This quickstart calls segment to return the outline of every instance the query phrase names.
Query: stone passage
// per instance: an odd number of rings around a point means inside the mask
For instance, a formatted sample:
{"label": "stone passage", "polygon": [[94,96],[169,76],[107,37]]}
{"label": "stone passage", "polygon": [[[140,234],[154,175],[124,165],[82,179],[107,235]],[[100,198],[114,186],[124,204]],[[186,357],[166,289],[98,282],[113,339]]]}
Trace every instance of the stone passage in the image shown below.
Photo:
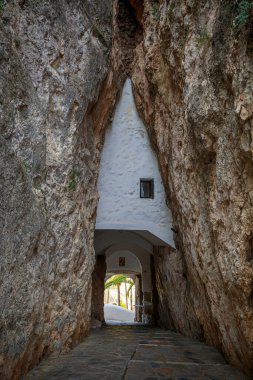
{"label": "stone passage", "polygon": [[96,379],[107,380],[141,380],[164,379],[216,379],[223,380],[250,379],[236,369],[226,363],[224,359],[216,349],[199,342],[167,330],[142,326],[128,326],[110,326],[94,331],[85,341],[70,352],[59,357],[51,357],[43,362],[26,376],[23,380],[92,380]]}

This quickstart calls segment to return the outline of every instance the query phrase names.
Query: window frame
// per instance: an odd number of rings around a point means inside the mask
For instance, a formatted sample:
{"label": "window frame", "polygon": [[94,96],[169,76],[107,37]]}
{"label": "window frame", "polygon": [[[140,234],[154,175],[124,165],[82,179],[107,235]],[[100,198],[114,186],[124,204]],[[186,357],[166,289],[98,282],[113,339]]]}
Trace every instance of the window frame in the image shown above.
{"label": "window frame", "polygon": [[[143,199],[154,199],[154,178],[140,178],[140,198]],[[151,196],[145,197],[147,196],[142,196],[141,187],[142,183],[145,183],[143,182],[149,183],[151,184],[151,188],[150,186],[151,192]]]}

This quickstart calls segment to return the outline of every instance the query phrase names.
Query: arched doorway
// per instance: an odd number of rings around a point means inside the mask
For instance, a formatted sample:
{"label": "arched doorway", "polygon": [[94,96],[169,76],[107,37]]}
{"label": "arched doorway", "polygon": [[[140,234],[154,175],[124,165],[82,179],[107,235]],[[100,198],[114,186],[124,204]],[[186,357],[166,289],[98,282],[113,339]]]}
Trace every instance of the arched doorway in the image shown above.
{"label": "arched doorway", "polygon": [[121,231],[109,230],[107,231],[97,231],[95,234],[96,263],[93,275],[92,313],[93,321],[93,325],[97,320],[97,324],[104,322],[103,305],[104,283],[111,275],[120,273],[129,275],[134,279],[135,285],[135,320],[144,323],[152,323],[152,294],[151,257],[153,253],[153,246],[147,240],[135,233],[130,231]]}
{"label": "arched doorway", "polygon": [[134,275],[124,274],[115,274],[110,276],[105,283],[104,306],[104,317],[106,324],[131,324],[137,322],[135,316],[136,315],[135,310],[136,303],[135,300],[135,279]]}
{"label": "arched doorway", "polygon": [[142,322],[143,297],[142,288],[142,266],[137,256],[128,250],[123,250],[114,251],[112,248],[107,250],[106,261],[106,267],[107,265],[105,281],[104,314],[106,324],[113,321],[134,323],[132,322]]}

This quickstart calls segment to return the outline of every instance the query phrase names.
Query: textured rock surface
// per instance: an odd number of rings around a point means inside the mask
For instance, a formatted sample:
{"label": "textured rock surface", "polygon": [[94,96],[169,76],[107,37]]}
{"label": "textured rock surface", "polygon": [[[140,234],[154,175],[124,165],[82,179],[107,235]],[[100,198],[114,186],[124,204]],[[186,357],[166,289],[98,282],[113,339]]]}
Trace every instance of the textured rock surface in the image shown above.
{"label": "textured rock surface", "polygon": [[93,240],[95,209],[97,202],[96,180],[102,127],[111,111],[97,97],[111,85],[111,79],[107,77],[111,39],[111,2],[73,1],[12,1],[4,5],[0,15],[0,124],[1,132],[0,187],[0,224],[1,228],[0,263],[1,276],[0,287],[0,329],[0,367],[1,379],[16,378],[49,352],[65,350],[79,340],[89,329],[90,315],[91,275],[94,263]]}
{"label": "textured rock surface", "polygon": [[181,2],[171,1],[160,2],[146,1],[143,16],[143,43],[137,46],[133,71],[136,100],[156,148],[173,216],[177,252],[162,252],[155,258],[158,290],[161,296],[162,321],[168,326],[187,334],[200,337],[222,349],[231,362],[247,371],[253,371],[253,297],[252,234],[253,211],[252,206],[253,174],[252,169],[252,99],[252,56],[250,31],[245,27],[239,34],[233,24],[236,13],[236,2],[216,1],[186,1]]}

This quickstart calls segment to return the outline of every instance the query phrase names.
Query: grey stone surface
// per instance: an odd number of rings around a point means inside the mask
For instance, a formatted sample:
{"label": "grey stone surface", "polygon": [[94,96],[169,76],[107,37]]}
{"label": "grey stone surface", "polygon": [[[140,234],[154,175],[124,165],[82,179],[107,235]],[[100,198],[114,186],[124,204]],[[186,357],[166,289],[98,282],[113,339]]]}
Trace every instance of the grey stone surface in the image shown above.
{"label": "grey stone surface", "polygon": [[238,370],[226,364],[224,359],[217,350],[200,342],[166,330],[142,326],[122,326],[106,327],[100,330],[93,331],[91,335],[81,344],[66,355],[45,360],[24,377],[23,380],[77,380],[94,380],[98,379],[123,380],[179,379],[245,380],[249,379]]}

